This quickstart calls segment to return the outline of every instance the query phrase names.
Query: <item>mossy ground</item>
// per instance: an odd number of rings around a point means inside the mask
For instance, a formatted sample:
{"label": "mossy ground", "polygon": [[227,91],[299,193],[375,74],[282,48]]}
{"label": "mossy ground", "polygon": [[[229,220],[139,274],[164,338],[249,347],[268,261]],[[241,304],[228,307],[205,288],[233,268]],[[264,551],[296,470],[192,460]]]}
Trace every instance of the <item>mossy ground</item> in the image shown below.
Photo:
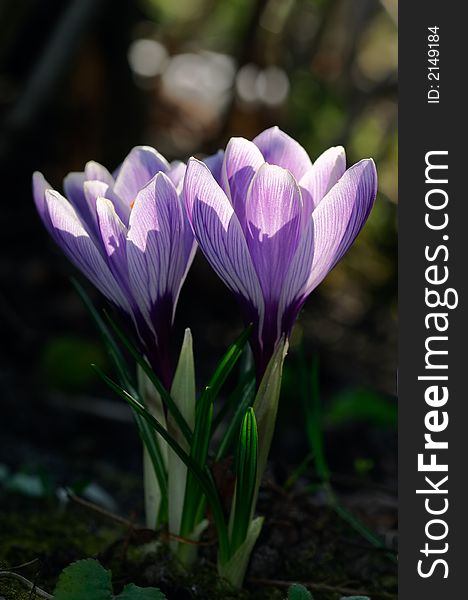
{"label": "mossy ground", "polygon": [[[185,572],[173,557],[161,537],[146,530],[132,530],[74,504],[60,505],[55,499],[33,500],[18,496],[6,496],[1,500],[0,527],[0,569],[12,569],[34,582],[49,593],[53,591],[59,573],[68,564],[80,558],[95,557],[106,567],[112,569],[115,592],[129,582],[142,586],[155,585],[166,593],[169,600],[284,600],[287,588],[275,582],[311,582],[315,600],[339,600],[347,589],[366,593],[374,600],[391,600],[396,598],[396,564],[387,553],[373,548],[332,510],[309,494],[287,495],[266,489],[260,499],[259,509],[268,517],[253,556],[244,591],[235,591],[217,578],[215,569],[216,549],[214,545],[200,548],[200,561],[191,573]],[[33,600],[35,596],[15,581],[0,577],[0,598],[7,600]],[[212,538],[214,532],[208,531],[205,537]],[[18,567],[33,560],[29,566]]]}

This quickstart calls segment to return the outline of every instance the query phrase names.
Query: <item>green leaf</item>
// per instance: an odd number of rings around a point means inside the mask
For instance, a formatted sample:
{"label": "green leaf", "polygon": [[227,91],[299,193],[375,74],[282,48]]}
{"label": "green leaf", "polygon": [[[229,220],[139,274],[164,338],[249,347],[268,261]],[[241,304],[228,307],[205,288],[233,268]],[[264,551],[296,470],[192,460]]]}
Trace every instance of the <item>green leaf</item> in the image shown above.
{"label": "green leaf", "polygon": [[170,412],[187,441],[190,443],[192,434],[191,430],[171,396],[153,371],[147,360],[143,357],[129,338],[112,318],[105,312],[106,317],[117,336],[127,349],[148,378],[152,383],[160,395],[163,402]]}
{"label": "green leaf", "polygon": [[[189,426],[193,430],[195,422],[196,393],[192,335],[190,329],[186,329],[179,359],[171,389],[171,395]],[[169,507],[169,532],[180,536],[180,530],[183,511],[187,477],[187,467],[171,449],[168,454],[168,477],[170,502]],[[185,451],[189,452],[188,443],[181,434],[173,418],[168,414],[168,431]],[[175,549],[179,542],[170,542]]]}
{"label": "green leaf", "polygon": [[[166,465],[160,444],[154,431],[138,413],[134,413],[135,420],[144,448],[144,467],[146,518],[149,527],[154,527],[159,523],[167,521],[167,480]],[[116,369],[121,386],[126,389],[134,396],[139,398],[137,386],[120,349],[108,327],[83,288],[73,277],[72,283],[99,330],[108,353]],[[149,508],[150,502],[149,497],[156,495],[154,511]]]}
{"label": "green leaf", "polygon": [[119,395],[139,414],[144,417],[150,426],[154,428],[157,432],[168,444],[196,477],[204,492],[213,512],[213,516],[217,530],[220,556],[224,559],[229,556],[229,541],[228,534],[222,507],[213,478],[208,468],[202,469],[181,447],[177,442],[143,405],[130,394],[101,371],[95,364],[94,367],[105,383]]}
{"label": "green leaf", "polygon": [[167,600],[167,598],[158,588],[150,587],[144,588],[137,586],[133,584],[129,584],[124,587],[122,592],[117,596],[116,596],[115,600]]}
{"label": "green leaf", "polygon": [[217,366],[203,394],[210,393],[213,399],[216,398],[223,384],[240,357],[252,331],[252,325],[249,325],[233,343],[229,348]]}
{"label": "green leaf", "polygon": [[244,541],[230,558],[224,561],[218,558],[218,571],[219,575],[231,583],[234,587],[239,588],[241,587],[252,551],[260,533],[264,521],[263,517],[258,517],[251,521],[247,534]]}
{"label": "green leaf", "polygon": [[[196,411],[195,424],[190,452],[190,457],[201,469],[205,468],[208,455],[209,443],[211,438],[211,434],[213,411],[213,399],[210,393],[204,393],[197,404]],[[184,504],[180,531],[182,536],[186,536],[192,532],[201,516],[200,513],[203,507],[203,496],[197,479],[193,473],[189,472],[185,491]]]}
{"label": "green leaf", "polygon": [[288,592],[288,600],[313,600],[311,593],[303,586],[299,584],[294,584],[289,587]]}
{"label": "green leaf", "polygon": [[112,600],[112,593],[111,572],[102,567],[99,562],[93,559],[85,559],[73,563],[64,569],[60,575],[54,593],[54,600]]}
{"label": "green leaf", "polygon": [[239,440],[236,464],[236,487],[235,496],[232,509],[232,517],[230,530],[231,534],[231,552],[233,552],[244,542],[253,516],[257,474],[258,436],[255,415],[252,408],[248,408],[242,423]]}
{"label": "green leaf", "polygon": [[253,406],[255,413],[257,423],[258,435],[258,455],[257,478],[257,491],[260,483],[267,461],[275,426],[279,397],[281,389],[282,371],[284,361],[288,348],[288,341],[283,337],[277,345],[273,355],[268,365],[259,387]]}
{"label": "green leaf", "polygon": [[[241,424],[243,418],[248,407],[252,405],[256,387],[255,374],[252,370],[243,375],[240,382],[233,395],[236,407],[234,414],[229,421],[228,425],[221,439],[216,455],[216,463],[226,457],[235,443]],[[215,429],[217,423],[215,422],[212,429]]]}
{"label": "green leaf", "polygon": [[131,391],[135,389],[134,379],[131,375],[126,362],[108,327],[107,326],[86,292],[79,282],[75,279],[71,278],[72,283],[97,327],[103,340],[107,351],[118,373],[121,384],[127,389]]}
{"label": "green leaf", "polygon": [[[211,439],[214,405],[214,401],[227,377],[239,359],[246,344],[252,328],[248,326],[229,348],[217,366],[214,373],[199,399],[196,407],[195,422],[190,450],[190,456],[198,465],[201,469],[205,468],[208,455],[209,444]],[[205,502],[202,491],[194,474],[189,472],[185,491],[184,504],[180,532],[183,537],[188,536],[195,528],[202,517]]]}

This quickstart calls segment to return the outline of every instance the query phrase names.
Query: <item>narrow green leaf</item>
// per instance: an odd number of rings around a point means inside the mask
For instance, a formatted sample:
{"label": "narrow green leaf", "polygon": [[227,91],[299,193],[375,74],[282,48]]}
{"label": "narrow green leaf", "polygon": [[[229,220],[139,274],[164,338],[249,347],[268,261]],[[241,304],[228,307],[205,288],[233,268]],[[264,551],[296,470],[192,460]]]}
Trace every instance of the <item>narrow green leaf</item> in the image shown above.
{"label": "narrow green leaf", "polygon": [[132,584],[127,584],[119,595],[115,597],[115,600],[167,600],[167,597],[158,588],[150,587],[143,588]]}
{"label": "narrow green leaf", "polygon": [[102,567],[99,562],[93,559],[85,559],[73,563],[64,569],[60,575],[54,593],[54,600],[112,600],[112,593],[111,572]]}
{"label": "narrow green leaf", "polygon": [[119,395],[157,431],[197,478],[205,494],[213,512],[213,516],[218,534],[218,538],[220,555],[224,561],[229,555],[229,541],[228,534],[222,507],[213,478],[208,468],[202,469],[181,447],[177,442],[141,403],[102,372],[95,364],[94,367],[105,383]]}
{"label": "narrow green leaf", "polygon": [[121,382],[126,389],[135,389],[134,378],[129,371],[128,366],[115,340],[106,324],[94,306],[86,291],[76,279],[72,277],[71,281],[87,310],[94,321],[100,333],[108,353],[115,366]]}
{"label": "narrow green leaf", "polygon": [[[196,407],[195,422],[190,450],[190,455],[193,460],[201,469],[205,468],[208,455],[209,444],[212,436],[212,428],[214,401],[227,377],[239,359],[246,344],[252,328],[248,326],[229,348],[219,363],[198,401]],[[204,504],[203,494],[198,482],[193,473],[188,473],[184,499],[184,505],[180,531],[182,536],[187,536],[193,531],[201,517]]]}
{"label": "narrow green leaf", "polygon": [[219,461],[226,457],[234,445],[241,425],[242,420],[248,407],[253,403],[256,385],[255,374],[252,370],[243,379],[241,392],[238,397],[238,401],[236,409],[220,441],[215,460]]}
{"label": "narrow green leaf", "polygon": [[106,317],[117,336],[127,349],[149,379],[153,384],[176,422],[182,433],[190,444],[192,433],[186,421],[169,393],[156,375],[147,361],[138,351],[132,342],[115,321],[105,312]]}
{"label": "narrow green leaf", "polygon": [[239,546],[243,543],[247,535],[254,511],[254,505],[257,476],[257,468],[258,436],[255,415],[252,408],[248,408],[242,423],[239,439],[236,466],[236,488],[232,511],[232,518],[230,523],[231,543],[231,552],[235,552]]}
{"label": "narrow green leaf", "polygon": [[[147,507],[147,522],[149,527],[155,527],[157,523],[165,522],[167,511],[167,474],[161,448],[153,429],[149,427],[142,417],[136,413],[134,415],[140,437],[145,448],[144,453],[145,501],[146,506],[153,502],[147,499],[148,493],[153,496],[156,489],[159,489],[156,495],[160,497],[159,509],[155,506],[156,517]],[[105,322],[95,307],[84,289],[76,279],[72,278],[72,283],[97,326],[109,355],[113,361],[121,385],[130,391],[132,395],[139,397],[139,392],[125,360],[113,336]]]}
{"label": "narrow green leaf", "polygon": [[[197,404],[196,411],[195,424],[190,451],[190,457],[201,469],[205,469],[208,454],[209,444],[211,437],[211,428],[213,413],[213,399],[210,393],[204,393]],[[199,509],[202,499],[200,496],[201,490],[198,482],[193,473],[188,472],[187,481],[185,492],[184,503],[180,532],[182,536],[186,536],[195,528],[199,514]]]}
{"label": "narrow green leaf", "polygon": [[252,325],[249,325],[233,343],[229,348],[218,364],[206,388],[204,393],[210,392],[213,399],[216,398],[229,373],[230,373],[240,357],[252,331]]}

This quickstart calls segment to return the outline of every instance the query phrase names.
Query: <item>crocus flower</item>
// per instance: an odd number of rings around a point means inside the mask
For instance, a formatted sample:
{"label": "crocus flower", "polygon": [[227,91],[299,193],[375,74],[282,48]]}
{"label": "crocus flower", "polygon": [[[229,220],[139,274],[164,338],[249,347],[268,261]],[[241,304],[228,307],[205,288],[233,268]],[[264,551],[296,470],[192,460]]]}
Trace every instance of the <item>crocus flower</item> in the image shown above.
{"label": "crocus flower", "polygon": [[306,298],[336,264],[351,245],[368,217],[376,196],[377,180],[374,162],[370,159],[361,161],[346,170],[345,150],[341,147],[333,147],[324,152],[313,164],[302,146],[278,128],[274,127],[263,132],[251,142],[242,138],[231,138],[225,151],[207,159],[206,165],[192,157],[188,163],[184,186],[184,194],[188,215],[199,245],[214,269],[240,301],[245,321],[254,323],[255,330],[252,342],[258,377],[262,375],[278,341],[284,335],[289,336],[296,318]]}
{"label": "crocus flower", "polygon": [[169,387],[172,375],[168,350],[170,333],[179,293],[195,252],[195,241],[180,197],[185,165],[179,162],[170,163],[153,148],[142,146],[132,149],[113,177],[103,165],[88,161],[83,172],[70,173],[64,180],[64,196],[52,188],[38,171],[33,176],[33,190],[36,206],[44,224],[55,241],[69,258],[109,301],[129,317],[135,328],[143,350],[158,375]]}

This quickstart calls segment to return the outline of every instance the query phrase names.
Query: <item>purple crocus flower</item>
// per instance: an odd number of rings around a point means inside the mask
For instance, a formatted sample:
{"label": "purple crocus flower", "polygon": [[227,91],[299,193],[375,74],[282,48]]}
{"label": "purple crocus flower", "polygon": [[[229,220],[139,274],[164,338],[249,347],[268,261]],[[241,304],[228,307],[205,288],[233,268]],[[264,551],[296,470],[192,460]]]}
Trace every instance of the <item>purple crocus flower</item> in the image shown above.
{"label": "purple crocus flower", "polygon": [[306,298],[336,264],[351,245],[368,217],[376,196],[377,178],[374,162],[370,159],[360,161],[347,170],[344,150],[341,146],[328,149],[313,164],[302,146],[278,128],[274,127],[263,132],[252,141],[241,138],[231,138],[225,150],[206,160],[206,165],[192,157],[188,163],[184,186],[184,194],[188,215],[198,242],[206,257],[220,277],[239,299],[246,322],[254,322],[255,330],[252,343],[259,381],[278,341],[283,334],[289,336],[296,318]]}
{"label": "purple crocus flower", "polygon": [[170,163],[153,148],[142,146],[132,149],[113,177],[103,165],[88,161],[83,172],[71,173],[64,180],[65,197],[51,187],[39,172],[33,174],[33,189],[36,206],[44,224],[55,241],[68,257],[103,294],[113,304],[130,318],[137,332],[143,350],[155,371],[168,388],[171,382],[172,372],[168,349],[171,327],[180,290],[194,255],[196,244],[180,198],[185,167],[181,162]]}

